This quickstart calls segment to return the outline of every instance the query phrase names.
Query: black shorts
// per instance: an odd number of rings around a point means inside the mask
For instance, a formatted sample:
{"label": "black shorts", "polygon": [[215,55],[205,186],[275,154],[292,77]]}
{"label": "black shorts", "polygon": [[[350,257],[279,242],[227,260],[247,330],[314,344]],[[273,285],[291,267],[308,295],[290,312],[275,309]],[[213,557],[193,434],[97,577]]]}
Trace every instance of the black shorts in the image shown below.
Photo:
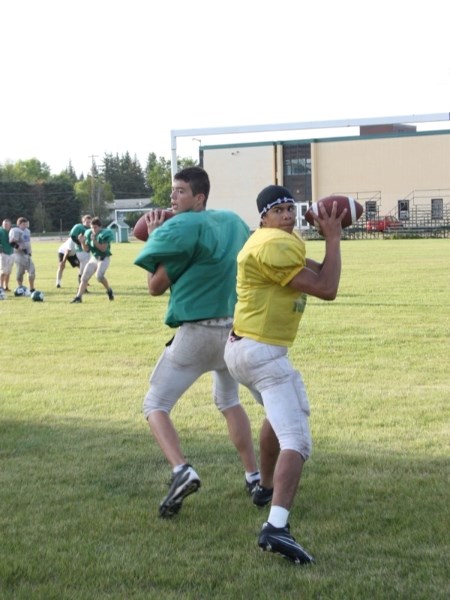
{"label": "black shorts", "polygon": [[[81,266],[80,265],[79,261],[76,255],[73,256],[69,256],[68,255],[67,260],[69,263],[73,268]],[[58,253],[59,258],[59,262],[62,262],[64,255],[63,253]]]}

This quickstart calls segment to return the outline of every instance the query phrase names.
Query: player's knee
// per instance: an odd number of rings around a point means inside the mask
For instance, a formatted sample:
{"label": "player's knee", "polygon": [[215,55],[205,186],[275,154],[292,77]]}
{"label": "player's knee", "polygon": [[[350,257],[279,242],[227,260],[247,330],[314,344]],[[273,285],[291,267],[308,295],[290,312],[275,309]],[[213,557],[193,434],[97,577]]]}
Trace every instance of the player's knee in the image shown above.
{"label": "player's knee", "polygon": [[312,439],[308,428],[307,428],[297,432],[289,432],[279,436],[280,450],[291,450],[297,452],[302,455],[302,456],[305,461],[310,457],[312,450]]}
{"label": "player's knee", "polygon": [[228,409],[235,407],[240,405],[240,399],[235,396],[228,398],[219,397],[215,396],[214,398],[214,402],[218,410],[222,413]]}
{"label": "player's knee", "polygon": [[174,403],[166,400],[166,401],[159,399],[149,392],[144,399],[143,406],[143,413],[146,421],[152,412],[161,411],[169,415],[173,407]]}

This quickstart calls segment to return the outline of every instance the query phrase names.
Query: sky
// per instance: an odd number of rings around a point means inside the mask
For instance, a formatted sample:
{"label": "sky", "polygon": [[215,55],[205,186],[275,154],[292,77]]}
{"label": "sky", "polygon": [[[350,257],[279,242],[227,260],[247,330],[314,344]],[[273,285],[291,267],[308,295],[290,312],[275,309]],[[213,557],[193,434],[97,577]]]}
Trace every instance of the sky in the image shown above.
{"label": "sky", "polygon": [[[88,173],[94,160],[100,165],[105,154],[136,156],[143,168],[151,151],[159,157],[171,158],[171,131],[179,130],[449,113],[450,109],[450,40],[445,0],[411,3],[382,0],[361,2],[353,0],[279,0],[270,3],[259,0],[125,0],[22,0],[1,2],[0,164],[36,158],[49,166],[54,176],[71,164],[78,175]],[[254,134],[250,136],[178,136],[177,155],[197,159],[199,144],[206,145],[268,139],[299,139],[302,135],[287,132],[279,134]],[[448,121],[433,127],[450,128]]]}

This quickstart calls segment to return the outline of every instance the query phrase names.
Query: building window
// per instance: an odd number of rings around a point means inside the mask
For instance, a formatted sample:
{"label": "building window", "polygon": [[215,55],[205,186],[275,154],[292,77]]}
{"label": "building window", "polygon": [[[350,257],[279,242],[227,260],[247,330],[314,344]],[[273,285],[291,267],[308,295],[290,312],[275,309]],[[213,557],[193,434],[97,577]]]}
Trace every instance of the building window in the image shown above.
{"label": "building window", "polygon": [[402,200],[398,200],[398,219],[404,221],[409,220],[410,217],[409,200],[404,199]]}
{"label": "building window", "polygon": [[283,145],[283,167],[284,179],[283,183],[291,192],[297,201],[302,202],[312,202],[311,169],[311,151],[310,144],[290,144],[288,143]]}
{"label": "building window", "polygon": [[311,174],[311,160],[306,158],[299,158],[290,160],[284,162],[284,171],[285,175],[291,176],[300,175],[302,176]]}
{"label": "building window", "polygon": [[442,219],[444,214],[443,205],[443,198],[432,198],[431,201],[431,218],[435,220]]}
{"label": "building window", "polygon": [[366,219],[372,219],[377,217],[378,215],[377,201],[366,201],[365,204],[365,211]]}

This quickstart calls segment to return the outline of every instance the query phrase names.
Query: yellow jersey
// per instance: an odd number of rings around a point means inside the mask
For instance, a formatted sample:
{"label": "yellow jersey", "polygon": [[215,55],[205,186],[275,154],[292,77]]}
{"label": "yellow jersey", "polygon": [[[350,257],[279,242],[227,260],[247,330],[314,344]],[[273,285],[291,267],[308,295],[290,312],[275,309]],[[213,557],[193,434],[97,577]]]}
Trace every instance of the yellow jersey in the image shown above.
{"label": "yellow jersey", "polygon": [[238,301],[235,308],[233,329],[238,336],[246,337],[269,344],[285,346],[291,346],[294,341],[306,303],[306,295],[295,290],[287,285],[301,270],[306,264],[305,242],[294,232],[290,234],[277,228],[260,228],[252,234],[238,255],[237,290]]}

